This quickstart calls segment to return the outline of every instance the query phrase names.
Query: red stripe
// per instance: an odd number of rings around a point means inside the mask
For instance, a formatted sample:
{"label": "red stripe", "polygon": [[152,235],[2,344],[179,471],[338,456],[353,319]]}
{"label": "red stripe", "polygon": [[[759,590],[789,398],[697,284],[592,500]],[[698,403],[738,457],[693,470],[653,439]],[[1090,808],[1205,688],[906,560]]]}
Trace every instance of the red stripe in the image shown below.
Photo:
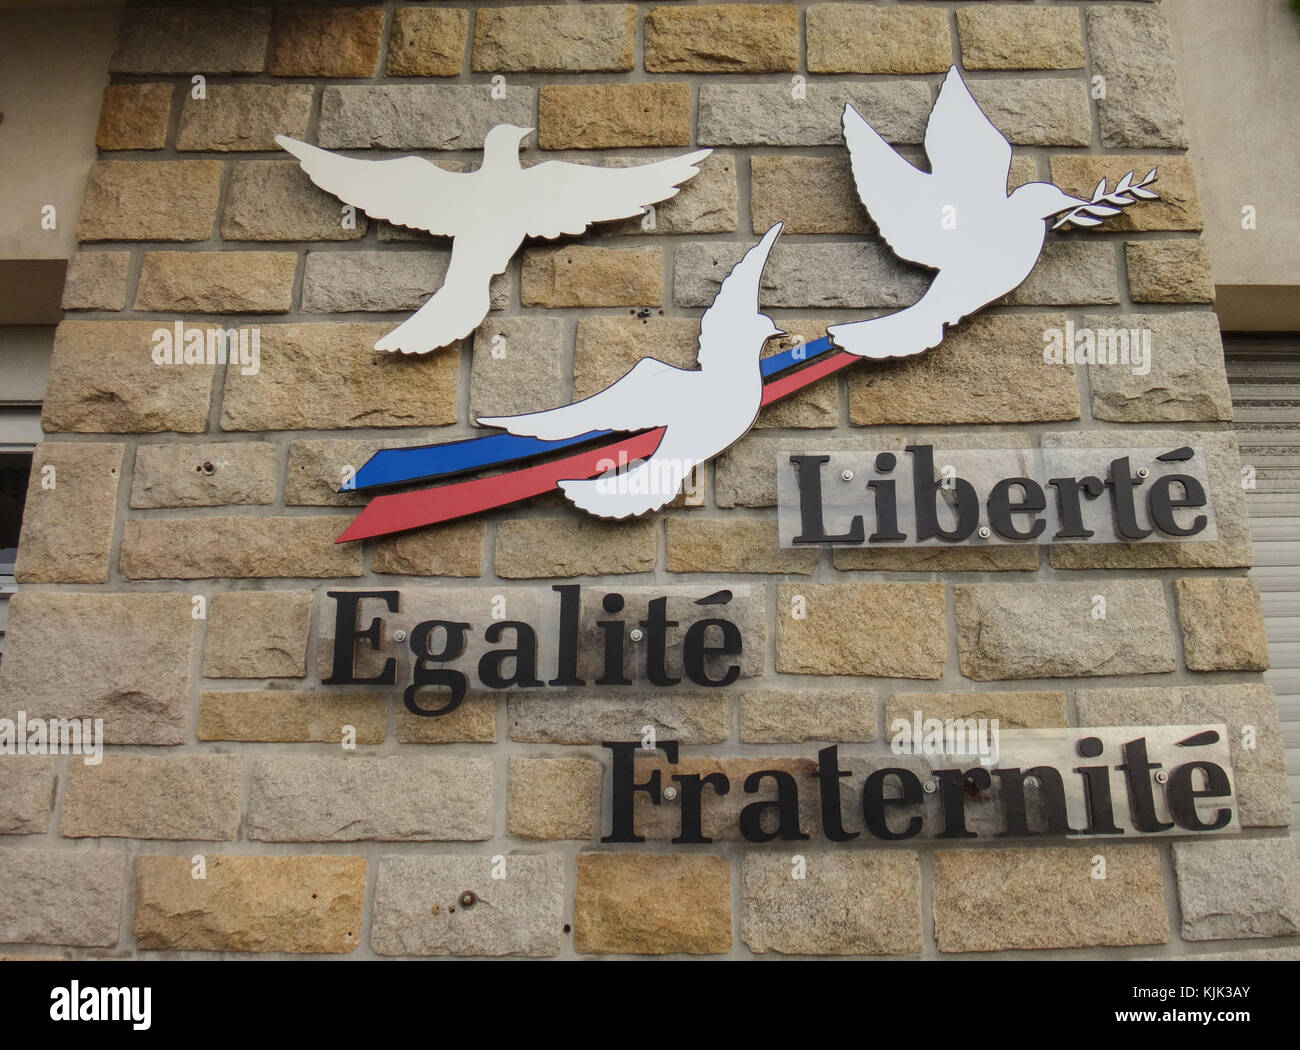
{"label": "red stripe", "polygon": [[[605,444],[576,455],[514,471],[406,493],[377,496],[335,542],[339,543],[376,537],[459,519],[553,491],[561,480],[592,478],[606,471],[609,460],[632,461],[650,455],[660,444],[665,428],[658,429]],[[762,406],[778,401],[862,359],[842,350],[793,373],[779,377],[764,385]]]}
{"label": "red stripe", "polygon": [[559,481],[595,477],[608,469],[608,460],[619,461],[621,452],[628,462],[648,456],[656,450],[664,433],[663,427],[592,449],[577,455],[498,475],[405,493],[377,496],[338,539],[338,543],[375,537],[458,519],[540,495],[555,489]]}

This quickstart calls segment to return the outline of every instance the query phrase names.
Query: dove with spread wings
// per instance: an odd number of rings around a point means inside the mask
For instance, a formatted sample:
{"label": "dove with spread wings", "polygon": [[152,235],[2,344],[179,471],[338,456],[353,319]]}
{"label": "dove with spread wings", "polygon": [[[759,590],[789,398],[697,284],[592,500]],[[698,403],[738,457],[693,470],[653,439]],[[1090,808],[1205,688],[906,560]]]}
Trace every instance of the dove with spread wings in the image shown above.
{"label": "dove with spread wings", "polygon": [[525,237],[554,238],[583,233],[590,224],[644,215],[646,206],[675,196],[680,185],[698,173],[698,165],[712,151],[707,149],[655,162],[618,169],[551,160],[524,169],[519,160],[519,143],[534,129],[502,124],[486,133],[482,166],[470,173],[451,172],[417,156],[375,160],[349,158],[278,134],[277,143],[296,157],[314,184],[377,219],[453,238],[452,256],[443,285],[413,316],[375,343],[376,349],[422,354],[464,338],[476,329],[489,310],[490,278],[504,271]]}
{"label": "dove with spread wings", "polygon": [[[932,169],[924,172],[902,156],[847,103],[843,112],[843,130],[857,192],[888,245],[898,257],[938,271],[926,294],[914,305],[877,318],[830,326],[828,332],[834,344],[860,357],[885,358],[913,355],[940,344],[946,328],[1018,287],[1034,268],[1046,239],[1047,219],[1067,211],[1075,224],[1092,224],[1094,220],[1078,215],[1080,208],[1092,215],[1116,214],[1120,210],[1070,196],[1051,183],[1031,182],[1006,193],[1013,148],[975,102],[956,67],[949,69],[929,117],[923,143]],[[1155,199],[1155,192],[1133,189],[1143,199]],[[1116,198],[1113,203],[1123,207],[1132,201]]]}

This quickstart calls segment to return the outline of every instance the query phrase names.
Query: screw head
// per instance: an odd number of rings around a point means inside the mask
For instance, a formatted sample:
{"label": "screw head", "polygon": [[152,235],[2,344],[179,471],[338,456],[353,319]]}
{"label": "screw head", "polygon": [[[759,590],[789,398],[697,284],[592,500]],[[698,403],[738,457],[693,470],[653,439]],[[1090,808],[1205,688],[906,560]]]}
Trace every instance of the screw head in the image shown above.
{"label": "screw head", "polygon": [[644,634],[642,630],[638,628],[635,628],[630,631],[629,637],[634,642],[638,642],[644,639]]}
{"label": "screw head", "polygon": [[459,897],[459,902],[462,907],[467,909],[472,907],[477,903],[478,899],[475,893],[471,891],[463,891]]}
{"label": "screw head", "polygon": [[854,472],[850,469],[845,469],[841,474],[842,481],[849,482],[854,479]]}
{"label": "screw head", "polygon": [[981,526],[978,531],[979,538],[988,539],[991,535],[991,529],[987,526]]}
{"label": "screw head", "polygon": [[404,629],[398,629],[393,632],[393,639],[398,642],[402,642],[406,640],[407,635]]}
{"label": "screw head", "polygon": [[923,789],[925,793],[932,794],[936,792],[938,788],[938,786],[936,782],[932,780],[927,780],[923,782]]}
{"label": "screw head", "polygon": [[1141,467],[1136,472],[1138,477],[1144,479],[1148,478],[1150,474],[1149,469],[1145,467]]}
{"label": "screw head", "polygon": [[676,787],[670,785],[665,787],[662,793],[664,798],[670,801],[674,800],[677,796],[678,792]]}
{"label": "screw head", "polygon": [[1157,770],[1154,776],[1155,781],[1160,784],[1166,784],[1169,779],[1169,775],[1167,771],[1163,770]]}

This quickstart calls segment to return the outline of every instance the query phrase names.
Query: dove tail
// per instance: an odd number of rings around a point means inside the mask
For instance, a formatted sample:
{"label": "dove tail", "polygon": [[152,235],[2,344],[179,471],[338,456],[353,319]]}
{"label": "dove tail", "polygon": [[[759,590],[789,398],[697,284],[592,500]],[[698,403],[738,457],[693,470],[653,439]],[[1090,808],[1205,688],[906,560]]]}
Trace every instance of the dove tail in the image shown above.
{"label": "dove tail", "polygon": [[481,324],[490,306],[489,281],[484,279],[472,284],[467,281],[454,283],[450,280],[405,322],[375,343],[376,349],[413,354],[423,354],[458,341],[469,335]]}
{"label": "dove tail", "polygon": [[938,345],[944,337],[944,322],[925,311],[919,311],[912,307],[874,319],[831,326],[827,330],[834,344],[850,353],[867,358],[880,359],[915,355]]}
{"label": "dove tail", "polygon": [[[576,506],[598,517],[620,519],[641,515],[658,510],[673,500],[678,492],[654,491],[655,485],[642,483],[652,479],[652,461],[648,461],[616,477],[562,481],[558,484],[568,499]],[[643,486],[651,491],[639,491]]]}

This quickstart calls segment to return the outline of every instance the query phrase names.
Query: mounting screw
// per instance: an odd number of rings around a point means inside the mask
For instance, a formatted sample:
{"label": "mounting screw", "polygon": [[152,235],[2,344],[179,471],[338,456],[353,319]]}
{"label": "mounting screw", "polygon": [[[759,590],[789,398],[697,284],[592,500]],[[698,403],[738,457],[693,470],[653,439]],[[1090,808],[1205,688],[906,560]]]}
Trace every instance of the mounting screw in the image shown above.
{"label": "mounting screw", "polygon": [[471,891],[465,891],[459,895],[459,902],[462,907],[466,909],[473,907],[478,901],[476,894]]}
{"label": "mounting screw", "polygon": [[663,797],[668,800],[671,801],[676,798],[678,793],[676,788],[670,785],[665,787],[663,790]]}
{"label": "mounting screw", "polygon": [[841,475],[842,481],[849,482],[854,479],[854,472],[849,469],[845,469]]}
{"label": "mounting screw", "polygon": [[394,640],[400,643],[406,640],[407,635],[404,629],[398,629],[393,632]]}
{"label": "mounting screw", "polygon": [[938,787],[935,781],[931,780],[927,780],[923,782],[923,789],[925,793],[932,794],[937,791]]}
{"label": "mounting screw", "polygon": [[205,461],[201,467],[202,472],[206,475],[210,476],[214,474],[216,468],[213,463],[209,461]]}
{"label": "mounting screw", "polygon": [[1168,772],[1164,770],[1157,770],[1154,776],[1155,781],[1160,784],[1165,784],[1168,782],[1169,776]]}
{"label": "mounting screw", "polygon": [[1145,467],[1141,467],[1136,471],[1138,478],[1145,479],[1149,477],[1150,473],[1149,469]]}
{"label": "mounting screw", "polygon": [[642,630],[638,628],[634,628],[629,634],[631,641],[638,642],[644,638],[644,634]]}
{"label": "mounting screw", "polygon": [[991,529],[987,526],[981,526],[978,531],[979,538],[988,539],[991,535]]}

